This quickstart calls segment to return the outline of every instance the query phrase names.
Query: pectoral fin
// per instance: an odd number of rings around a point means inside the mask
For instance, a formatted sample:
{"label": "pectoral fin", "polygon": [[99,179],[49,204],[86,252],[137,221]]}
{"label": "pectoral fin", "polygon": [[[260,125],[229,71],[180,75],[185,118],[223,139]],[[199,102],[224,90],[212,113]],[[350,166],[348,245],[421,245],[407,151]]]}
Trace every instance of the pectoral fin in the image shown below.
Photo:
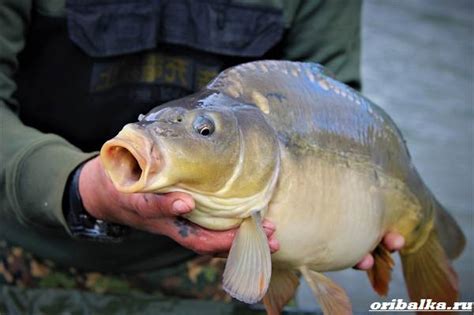
{"label": "pectoral fin", "polygon": [[374,257],[374,264],[372,268],[367,271],[368,276],[371,284],[374,289],[379,295],[384,296],[388,293],[389,285],[391,278],[391,274],[394,263],[389,251],[382,245],[379,245],[372,254]]}
{"label": "pectoral fin", "polygon": [[268,315],[276,315],[280,314],[283,308],[291,299],[295,294],[295,292],[299,284],[299,277],[292,271],[288,270],[276,269],[272,269],[272,275],[270,285],[268,290],[263,300],[264,305]]}
{"label": "pectoral fin", "polygon": [[308,283],[319,303],[325,315],[340,314],[340,315],[347,314],[352,314],[352,309],[350,301],[345,292],[341,287],[322,274],[308,269],[305,265],[300,269],[305,279]]}
{"label": "pectoral fin", "polygon": [[267,291],[270,282],[271,274],[271,257],[267,237],[263,230],[260,220],[257,214],[255,214],[244,220],[240,227],[234,240],[228,257],[223,277],[223,287],[225,291],[235,298],[246,303],[252,304],[261,300]]}

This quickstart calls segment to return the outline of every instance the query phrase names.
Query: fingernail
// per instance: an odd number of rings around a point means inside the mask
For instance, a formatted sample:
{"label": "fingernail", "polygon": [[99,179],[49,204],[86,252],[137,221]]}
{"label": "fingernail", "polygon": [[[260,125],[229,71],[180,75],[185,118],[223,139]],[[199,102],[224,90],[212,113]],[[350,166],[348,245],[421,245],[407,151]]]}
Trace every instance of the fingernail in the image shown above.
{"label": "fingernail", "polygon": [[401,249],[404,245],[405,241],[403,237],[399,237],[394,240],[394,244],[393,244],[396,250],[397,250]]}
{"label": "fingernail", "polygon": [[189,207],[184,201],[180,200],[177,200],[172,203],[173,212],[178,215],[187,213],[190,209]]}

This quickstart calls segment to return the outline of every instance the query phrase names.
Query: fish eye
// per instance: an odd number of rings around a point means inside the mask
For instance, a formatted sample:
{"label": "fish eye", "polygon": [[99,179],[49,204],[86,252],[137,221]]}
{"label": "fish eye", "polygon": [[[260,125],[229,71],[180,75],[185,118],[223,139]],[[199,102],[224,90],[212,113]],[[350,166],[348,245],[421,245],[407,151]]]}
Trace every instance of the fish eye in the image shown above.
{"label": "fish eye", "polygon": [[203,116],[198,116],[195,120],[193,124],[193,127],[196,132],[203,136],[209,136],[215,131],[215,127],[214,123],[210,118]]}

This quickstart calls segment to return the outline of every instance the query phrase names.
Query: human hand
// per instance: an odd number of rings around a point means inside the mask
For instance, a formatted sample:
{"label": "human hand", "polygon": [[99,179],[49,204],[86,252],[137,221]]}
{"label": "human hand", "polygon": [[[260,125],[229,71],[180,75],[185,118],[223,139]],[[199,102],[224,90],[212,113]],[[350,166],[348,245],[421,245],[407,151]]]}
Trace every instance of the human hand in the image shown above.
{"label": "human hand", "polygon": [[[186,220],[180,216],[192,211],[195,205],[191,195],[179,192],[174,192],[166,194],[136,193],[128,194],[117,191],[103,169],[100,159],[97,157],[85,163],[79,178],[79,191],[86,211],[95,218],[110,222],[118,223],[156,234],[161,234],[172,238],[183,246],[201,254],[225,256],[229,251],[237,229],[222,231],[212,231],[201,227]],[[276,227],[265,219],[262,226],[268,238],[271,251],[275,252],[280,247],[278,242],[273,236]]]}
{"label": "human hand", "polygon": [[[397,251],[402,249],[405,243],[404,237],[400,234],[395,232],[389,232],[383,237],[382,244],[391,252]],[[368,270],[372,268],[374,264],[374,257],[369,253],[353,268],[363,270]]]}

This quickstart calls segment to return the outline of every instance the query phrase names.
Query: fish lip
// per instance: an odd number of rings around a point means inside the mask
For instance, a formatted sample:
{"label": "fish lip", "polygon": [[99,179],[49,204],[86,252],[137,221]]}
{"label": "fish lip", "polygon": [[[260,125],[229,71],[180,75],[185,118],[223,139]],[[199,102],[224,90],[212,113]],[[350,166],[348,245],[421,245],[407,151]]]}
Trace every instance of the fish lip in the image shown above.
{"label": "fish lip", "polygon": [[149,180],[152,176],[158,173],[163,169],[163,165],[161,155],[153,141],[147,135],[133,127],[126,126],[116,137],[106,142],[102,147],[100,153],[100,157],[106,173],[118,191],[126,193],[132,193],[145,192],[147,188]]}

